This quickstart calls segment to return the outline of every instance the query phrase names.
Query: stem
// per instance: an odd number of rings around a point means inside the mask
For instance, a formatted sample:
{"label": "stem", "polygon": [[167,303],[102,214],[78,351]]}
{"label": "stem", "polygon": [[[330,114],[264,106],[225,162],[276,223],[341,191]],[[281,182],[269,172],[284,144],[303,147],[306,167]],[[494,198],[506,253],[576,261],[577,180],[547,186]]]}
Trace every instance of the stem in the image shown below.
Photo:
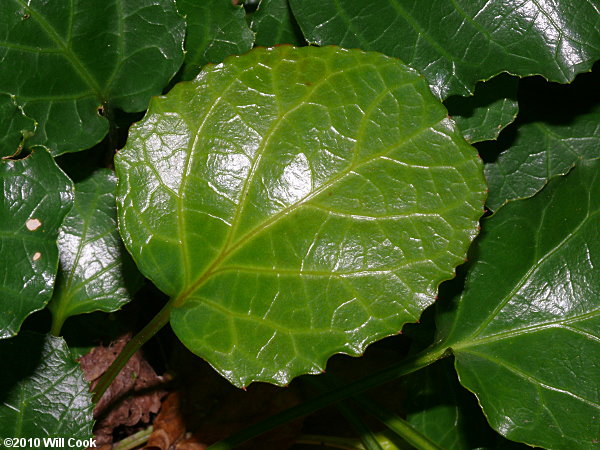
{"label": "stem", "polygon": [[[343,401],[335,405],[339,412],[354,429],[366,450],[383,450],[374,434],[371,430],[363,421],[350,405],[349,402]],[[332,390],[336,387],[327,378],[328,374],[321,377],[307,377],[306,382],[311,385],[315,386],[322,394]]]}
{"label": "stem", "polygon": [[344,402],[337,404],[336,406],[339,412],[354,429],[354,430],[359,436],[363,446],[367,450],[383,450],[373,433],[361,419],[359,415],[350,407]]}
{"label": "stem", "polygon": [[378,404],[367,398],[361,395],[357,395],[354,399],[357,403],[361,407],[380,421],[388,428],[419,450],[442,450],[440,447],[416,429],[405,420]]}
{"label": "stem", "polygon": [[271,429],[345,399],[367,390],[381,385],[416,371],[429,365],[441,358],[449,355],[449,349],[433,347],[389,367],[379,372],[352,383],[297,406],[288,409],[255,424],[233,435],[210,446],[209,450],[228,450]]}
{"label": "stem", "polygon": [[60,333],[65,320],[64,316],[61,315],[57,312],[52,311],[52,323],[50,332],[53,336],[58,337],[60,336]]}
{"label": "stem", "polygon": [[364,446],[356,439],[345,438],[333,436],[315,435],[300,435],[295,442],[297,444],[301,444],[319,446],[323,447],[324,446],[346,450],[365,450]]}
{"label": "stem", "polygon": [[123,368],[131,357],[152,337],[165,325],[168,323],[174,297],[167,303],[147,325],[127,343],[121,352],[101,377],[93,390],[93,394],[92,401],[97,404],[113,381]]}
{"label": "stem", "polygon": [[113,445],[112,450],[130,450],[138,447],[148,442],[149,438],[153,431],[153,426],[149,426],[149,427],[127,437],[118,442]]}

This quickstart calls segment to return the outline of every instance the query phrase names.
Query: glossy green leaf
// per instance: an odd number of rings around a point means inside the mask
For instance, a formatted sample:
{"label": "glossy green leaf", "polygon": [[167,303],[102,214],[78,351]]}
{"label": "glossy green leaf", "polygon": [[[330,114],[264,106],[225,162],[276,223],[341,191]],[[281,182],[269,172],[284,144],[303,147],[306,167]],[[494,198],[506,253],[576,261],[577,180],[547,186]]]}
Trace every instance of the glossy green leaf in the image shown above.
{"label": "glossy green leaf", "polygon": [[288,2],[288,0],[262,0],[257,10],[252,16],[251,28],[256,34],[256,38],[255,45],[264,46],[273,46],[279,44],[290,44],[299,46],[305,44],[304,38],[294,18]]}
{"label": "glossy green leaf", "polygon": [[456,367],[462,384],[475,393],[491,425],[499,432],[512,440],[549,448],[597,448],[600,431],[600,302],[600,239],[600,159],[579,164],[567,176],[554,178],[536,197],[509,203],[484,223],[474,262],[444,345],[452,348],[456,358]]}
{"label": "glossy green leaf", "polygon": [[539,120],[521,125],[517,129],[515,139],[505,151],[501,153],[495,162],[486,164],[485,171],[490,189],[490,193],[487,202],[489,209],[496,210],[509,200],[525,198],[535,195],[553,176],[567,173],[578,161],[600,157],[600,103],[588,112],[575,116],[570,121],[555,123]]}
{"label": "glossy green leaf", "polygon": [[75,197],[73,209],[66,217],[59,232],[58,242],[60,265],[53,297],[49,307],[53,314],[53,333],[58,334],[64,321],[69,317],[94,311],[112,312],[117,310],[132,299],[132,295],[141,284],[141,277],[123,245],[118,232],[115,200],[116,178],[111,170],[103,169],[97,171],[85,180],[75,185]]}
{"label": "glossy green leaf", "polygon": [[0,90],[15,95],[27,114],[38,122],[39,126],[31,143],[43,143],[55,154],[90,148],[106,135],[109,125],[98,108],[120,108],[131,113],[146,109],[150,96],[160,94],[163,87],[179,68],[183,59],[184,19],[176,12],[174,0],[111,0],[102,2],[102,6],[86,0],[60,1],[30,0],[5,0],[0,7],[0,59],[2,66],[11,70],[0,70]]}
{"label": "glossy green leaf", "polygon": [[14,97],[9,95],[0,93],[0,158],[10,157],[18,153],[23,146],[25,139],[31,136],[35,129],[35,121],[26,116],[21,108],[16,103]]}
{"label": "glossy green leaf", "polygon": [[72,206],[73,197],[71,181],[58,167],[48,152],[42,149],[38,149],[24,159],[0,161],[0,183],[3,189],[3,196],[0,202],[0,291],[0,338],[6,338],[17,334],[22,322],[29,314],[43,308],[51,297],[58,264],[58,251],[56,241],[61,222]]}
{"label": "glossy green leaf", "polygon": [[423,73],[429,81],[433,91],[442,99],[450,95],[465,95],[471,93],[477,81],[490,78],[503,71],[518,75],[541,74],[553,81],[570,82],[576,74],[590,69],[593,62],[600,58],[600,3],[596,0],[557,0],[550,2],[530,0],[508,0],[500,1],[478,0],[381,0],[374,2],[359,0],[290,0],[293,12],[307,40],[318,45],[333,44],[345,47],[380,51],[391,56],[396,56]]}
{"label": "glossy green leaf", "polygon": [[187,80],[193,79],[198,73],[203,65],[210,63],[218,63],[224,60],[228,55],[245,53],[252,48],[254,41],[254,35],[247,24],[243,6],[234,4],[231,0],[177,0],[177,8],[185,16],[188,25],[185,43],[186,53],[182,74],[182,79]]}
{"label": "glossy green leaf", "polygon": [[79,365],[72,357],[63,339],[30,332],[25,332],[11,339],[0,341],[0,357],[3,362],[0,369],[0,434],[1,438],[39,438],[43,445],[19,445],[26,448],[52,448],[44,443],[43,438],[60,437],[65,438],[64,447],[57,448],[78,448],[67,446],[67,439],[92,439],[93,418],[92,413],[93,407],[89,390],[89,384],[85,381]]}
{"label": "glossy green leaf", "polygon": [[121,234],[141,271],[166,293],[174,297],[171,325],[185,345],[208,361],[236,386],[259,380],[285,385],[295,375],[320,372],[329,356],[338,351],[358,356],[369,343],[399,331],[404,323],[417,320],[423,309],[434,301],[438,283],[453,276],[454,267],[463,261],[465,252],[476,231],[485,189],[479,159],[446,117],[446,110],[431,94],[424,79],[396,59],[357,50],[282,46],[271,49],[260,48],[217,66],[207,67],[194,82],[178,84],[166,97],[155,98],[145,119],[132,128],[127,146],[116,157]]}
{"label": "glossy green leaf", "polygon": [[449,98],[444,102],[451,117],[455,120],[467,142],[472,143],[496,139],[504,128],[515,120],[519,109],[517,98],[518,79],[505,74],[501,74],[489,81],[478,83],[475,89],[474,96],[468,97],[454,96]]}
{"label": "glossy green leaf", "polygon": [[424,434],[442,448],[455,450],[486,449],[525,449],[529,447],[506,440],[490,428],[473,395],[464,389],[459,383],[450,358],[447,358],[408,376],[404,379],[407,398],[403,404],[406,409],[406,418],[411,425]]}

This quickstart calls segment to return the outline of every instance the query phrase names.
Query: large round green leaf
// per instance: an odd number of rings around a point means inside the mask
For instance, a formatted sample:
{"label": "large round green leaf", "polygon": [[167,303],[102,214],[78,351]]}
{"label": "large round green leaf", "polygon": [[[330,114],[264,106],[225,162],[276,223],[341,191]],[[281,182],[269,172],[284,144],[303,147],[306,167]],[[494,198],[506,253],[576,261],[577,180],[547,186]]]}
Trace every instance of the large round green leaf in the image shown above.
{"label": "large round green leaf", "polygon": [[116,178],[113,172],[105,168],[95,172],[86,179],[75,185],[74,207],[65,218],[59,232],[58,242],[60,265],[52,299],[48,306],[53,315],[53,333],[58,334],[63,323],[70,316],[98,311],[114,312],[131,300],[133,292],[141,285],[141,278],[123,245],[117,229],[116,207],[115,200]]}
{"label": "large round green leaf", "polygon": [[27,114],[39,123],[37,132],[31,143],[43,143],[55,154],[88,148],[100,141],[107,133],[109,125],[99,108],[120,108],[131,113],[146,109],[150,96],[159,94],[166,83],[177,71],[183,59],[184,19],[176,12],[174,0],[109,0],[98,3],[86,0],[60,1],[30,0],[4,0],[0,6],[0,64],[9,70],[0,70],[0,90],[15,95]]}
{"label": "large round green leaf", "polygon": [[48,152],[42,149],[38,149],[24,159],[0,161],[0,184],[4,194],[0,202],[0,304],[0,339],[16,335],[22,322],[29,314],[43,308],[51,297],[58,264],[58,251],[56,241],[59,227],[63,219],[72,206],[73,197],[71,181],[58,167]]}
{"label": "large round green leaf", "polygon": [[177,8],[185,16],[187,24],[187,33],[185,42],[186,54],[181,76],[185,80],[189,80],[195,77],[203,65],[210,63],[219,63],[232,54],[241,54],[250,50],[254,42],[254,35],[247,24],[243,7],[228,0],[177,0]]}
{"label": "large round green leaf", "polygon": [[370,342],[399,331],[404,323],[416,320],[424,308],[433,302],[439,282],[452,277],[477,229],[485,189],[481,165],[473,148],[466,144],[421,76],[395,59],[380,54],[329,47],[325,48],[280,46],[273,49],[258,49],[217,66],[205,68],[194,82],[178,84],[167,96],[154,99],[145,120],[132,128],[127,147],[117,155],[118,193],[117,198],[122,236],[142,272],[175,300],[170,322],[181,341],[239,387],[258,380],[284,384],[297,374],[321,372],[327,358],[338,351],[358,356]]}
{"label": "large round green leaf", "polygon": [[375,1],[353,0],[289,0],[296,18],[307,40],[318,45],[333,44],[351,48],[357,47],[367,50],[376,50],[399,58],[419,70],[427,77],[434,92],[442,98],[455,94],[464,95],[472,92],[476,81],[490,78],[503,71],[518,75],[541,74],[553,81],[570,82],[576,74],[590,69],[593,62],[600,58],[600,2],[596,0],[556,0],[552,1],[520,0],[491,1],[487,0],[381,0]]}
{"label": "large round green leaf", "polygon": [[584,162],[574,168],[568,176],[556,178],[534,198],[509,203],[484,223],[482,234],[478,242],[477,256],[444,344],[452,348],[456,357],[456,367],[462,384],[476,394],[491,425],[509,439],[549,448],[597,448],[600,424],[600,287],[600,160]]}
{"label": "large round green leaf", "polygon": [[0,438],[39,438],[43,445],[20,445],[26,448],[61,448],[61,441],[43,441],[44,438],[64,438],[64,448],[67,448],[67,439],[73,438],[72,443],[92,437],[93,418],[92,413],[93,408],[89,386],[78,363],[74,360],[63,339],[29,332],[24,332],[18,336],[8,340],[0,341],[0,358],[3,362],[0,369]]}

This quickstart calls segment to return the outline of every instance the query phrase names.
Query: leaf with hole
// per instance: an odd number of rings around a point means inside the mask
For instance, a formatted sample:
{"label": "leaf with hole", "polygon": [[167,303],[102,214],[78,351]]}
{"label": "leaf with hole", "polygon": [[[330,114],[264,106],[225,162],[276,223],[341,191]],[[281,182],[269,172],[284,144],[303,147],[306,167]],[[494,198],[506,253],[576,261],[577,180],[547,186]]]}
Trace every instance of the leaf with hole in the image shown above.
{"label": "leaf with hole", "polygon": [[290,0],[293,12],[308,42],[320,45],[333,44],[345,47],[379,51],[397,57],[423,73],[428,80],[433,91],[441,98],[472,93],[477,81],[487,79],[504,71],[521,76],[540,74],[552,81],[571,82],[576,74],[590,69],[594,61],[600,58],[600,5],[598,0],[557,0],[550,2],[527,0],[490,1],[486,0],[380,0],[374,3],[361,0]]}
{"label": "leaf with hole", "polygon": [[58,240],[60,262],[58,274],[53,296],[49,306],[53,316],[53,333],[58,335],[64,321],[69,317],[94,311],[112,312],[117,310],[132,299],[133,294],[141,284],[141,278],[123,245],[118,232],[115,200],[116,178],[111,170],[101,169],[75,185],[74,206],[61,225]]}
{"label": "leaf with hole", "polygon": [[[7,340],[0,341],[0,356],[4,362],[0,371],[0,436],[14,438],[36,439],[51,438],[65,438],[65,445],[69,437],[73,439],[72,443],[92,437],[93,418],[92,413],[93,407],[88,383],[84,380],[83,373],[79,365],[73,358],[63,339],[30,332],[24,332],[18,336]],[[30,448],[39,447],[32,444]],[[44,443],[43,447],[50,448]]]}
{"label": "leaf with hole", "polygon": [[376,53],[327,48],[281,46],[270,49],[258,49],[220,65],[205,68],[195,81],[177,85],[167,96],[154,99],[144,120],[132,128],[127,146],[117,155],[118,203],[121,233],[141,272],[172,298],[171,327],[187,347],[210,362],[220,373],[239,387],[258,380],[284,385],[299,374],[321,372],[328,357],[337,352],[359,355],[369,343],[400,331],[404,323],[417,320],[424,308],[434,301],[439,282],[452,277],[476,232],[485,190],[481,164],[473,148],[466,144],[421,76],[395,59]]}
{"label": "leaf with hole", "polygon": [[14,95],[27,114],[40,124],[30,144],[45,144],[54,155],[88,148],[99,142],[108,132],[109,122],[98,113],[118,107],[130,113],[145,110],[150,96],[162,93],[161,89],[179,68],[183,59],[184,20],[176,11],[174,0],[112,0],[102,3],[102,7],[86,0],[75,0],[70,2],[37,0],[6,0],[0,6],[0,60],[3,66],[11,70],[0,70],[0,90]]}
{"label": "leaf with hole", "polygon": [[43,308],[51,297],[58,265],[58,251],[56,241],[61,222],[72,206],[73,198],[73,189],[71,181],[58,167],[48,152],[43,149],[38,149],[24,159],[0,161],[0,183],[3,189],[3,195],[0,205],[0,281],[0,338],[6,338],[16,334],[25,318],[30,314]]}
{"label": "leaf with hole", "polygon": [[452,319],[442,346],[452,347],[460,382],[475,393],[491,425],[508,439],[548,448],[596,448],[600,429],[600,394],[598,388],[600,377],[600,250],[600,160],[581,162],[567,176],[556,177],[539,193],[531,199],[510,202],[483,223],[483,227],[465,289],[454,315],[443,317],[446,322]]}

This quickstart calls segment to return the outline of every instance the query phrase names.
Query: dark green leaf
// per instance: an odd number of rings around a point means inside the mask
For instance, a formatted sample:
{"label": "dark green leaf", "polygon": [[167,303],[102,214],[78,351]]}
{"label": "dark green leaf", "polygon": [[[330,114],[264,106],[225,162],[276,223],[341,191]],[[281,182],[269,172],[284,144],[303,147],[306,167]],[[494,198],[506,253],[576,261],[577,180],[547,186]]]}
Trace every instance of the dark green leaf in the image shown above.
{"label": "dark green leaf", "polygon": [[0,71],[0,90],[15,95],[27,114],[39,123],[37,131],[31,143],[43,143],[55,154],[88,148],[100,141],[108,132],[108,122],[99,112],[99,108],[120,108],[129,112],[145,110],[150,96],[158,94],[166,83],[179,68],[183,59],[182,45],[186,24],[176,11],[174,0],[108,0],[100,5],[87,0],[59,1],[31,0],[5,0],[0,7],[0,60],[3,66],[11,69]]}
{"label": "dark green leaf", "polygon": [[194,78],[205,64],[222,62],[228,55],[245,53],[251,49],[254,42],[254,35],[247,24],[243,7],[234,5],[231,0],[177,0],[177,6],[180,12],[185,15],[188,26],[185,44],[186,52],[182,75],[182,80],[189,80]]}
{"label": "dark green leaf", "polygon": [[48,152],[42,149],[38,149],[24,159],[0,161],[0,180],[3,190],[3,196],[0,203],[0,292],[0,338],[10,337],[17,333],[24,319],[31,313],[43,308],[51,297],[58,264],[58,251],[56,241],[59,227],[63,219],[72,206],[73,197],[71,181],[58,167]]}
{"label": "dark green leaf", "polygon": [[121,242],[117,227],[115,196],[116,178],[111,170],[103,169],[94,173],[87,179],[75,185],[75,196],[74,207],[65,219],[61,227],[58,239],[60,259],[60,267],[52,300],[48,306],[53,314],[53,333],[58,334],[64,321],[71,316],[96,311],[113,312],[132,299],[132,294],[141,284],[140,276]]}
{"label": "dark green leaf", "polygon": [[35,121],[27,117],[16,103],[14,97],[9,95],[0,93],[0,158],[9,157],[14,155],[20,151],[24,144],[25,139],[31,136],[35,129]]}
{"label": "dark green leaf", "polygon": [[[21,335],[8,340],[0,341],[0,357],[3,362],[0,371],[0,437],[5,438],[29,438],[64,437],[66,449],[68,438],[81,439],[91,439],[93,423],[91,396],[88,383],[84,379],[83,374],[78,363],[74,361],[63,339],[24,331]],[[50,448],[50,445],[42,445],[38,448]],[[36,448],[27,444],[26,448]]]}
{"label": "dark green leaf", "polygon": [[567,176],[554,178],[541,192],[531,199],[510,202],[484,223],[482,234],[478,242],[477,255],[444,345],[453,349],[461,383],[476,394],[491,425],[509,439],[549,448],[597,448],[600,431],[600,370],[600,239],[600,160],[578,164]]}
{"label": "dark green leaf", "polygon": [[490,428],[473,395],[460,386],[453,367],[451,359],[445,359],[405,378],[407,419],[410,424],[444,449],[460,450],[479,449],[524,449],[528,447],[514,443],[505,439]]}
{"label": "dark green leaf", "polygon": [[490,78],[503,71],[518,75],[541,74],[552,81],[569,82],[579,73],[590,69],[593,62],[600,58],[600,3],[596,0],[556,0],[552,2],[542,2],[531,0],[510,0],[500,1],[478,0],[380,0],[374,3],[361,0],[290,0],[294,14],[307,40],[318,45],[333,44],[345,47],[379,51],[401,59],[424,74],[429,81],[433,91],[442,99],[450,95],[465,95],[471,93],[477,81]]}
{"label": "dark green leaf", "polygon": [[301,32],[294,18],[289,5],[288,0],[262,0],[257,10],[252,16],[251,28],[256,34],[256,38],[255,45],[264,46],[272,46],[280,44],[304,45],[305,41]]}
{"label": "dark green leaf", "polygon": [[394,58],[352,49],[280,46],[272,49],[260,48],[218,66],[207,67],[194,82],[177,85],[166,97],[155,98],[145,119],[132,128],[127,147],[117,155],[118,203],[122,235],[140,270],[175,300],[170,322],[178,336],[193,351],[208,360],[218,371],[239,387],[258,380],[284,384],[297,374],[319,372],[332,353],[360,354],[369,343],[399,331],[404,323],[416,320],[426,306],[433,302],[440,282],[453,276],[454,267],[463,261],[468,244],[475,235],[485,188],[478,157],[447,118],[445,108],[432,96],[423,78]]}
{"label": "dark green leaf", "polygon": [[489,81],[478,83],[473,97],[466,97],[454,96],[446,99],[445,104],[451,116],[457,123],[468,143],[473,143],[495,139],[504,128],[515,120],[519,109],[517,99],[518,79],[505,74],[501,74]]}
{"label": "dark green leaf", "polygon": [[581,159],[591,159],[600,157],[600,104],[584,114],[577,115],[568,122],[556,123],[540,120],[520,125],[516,131],[516,138],[495,162],[487,164],[485,170],[490,190],[487,202],[490,209],[497,210],[507,201],[529,197],[537,193],[553,176],[567,173]]}

